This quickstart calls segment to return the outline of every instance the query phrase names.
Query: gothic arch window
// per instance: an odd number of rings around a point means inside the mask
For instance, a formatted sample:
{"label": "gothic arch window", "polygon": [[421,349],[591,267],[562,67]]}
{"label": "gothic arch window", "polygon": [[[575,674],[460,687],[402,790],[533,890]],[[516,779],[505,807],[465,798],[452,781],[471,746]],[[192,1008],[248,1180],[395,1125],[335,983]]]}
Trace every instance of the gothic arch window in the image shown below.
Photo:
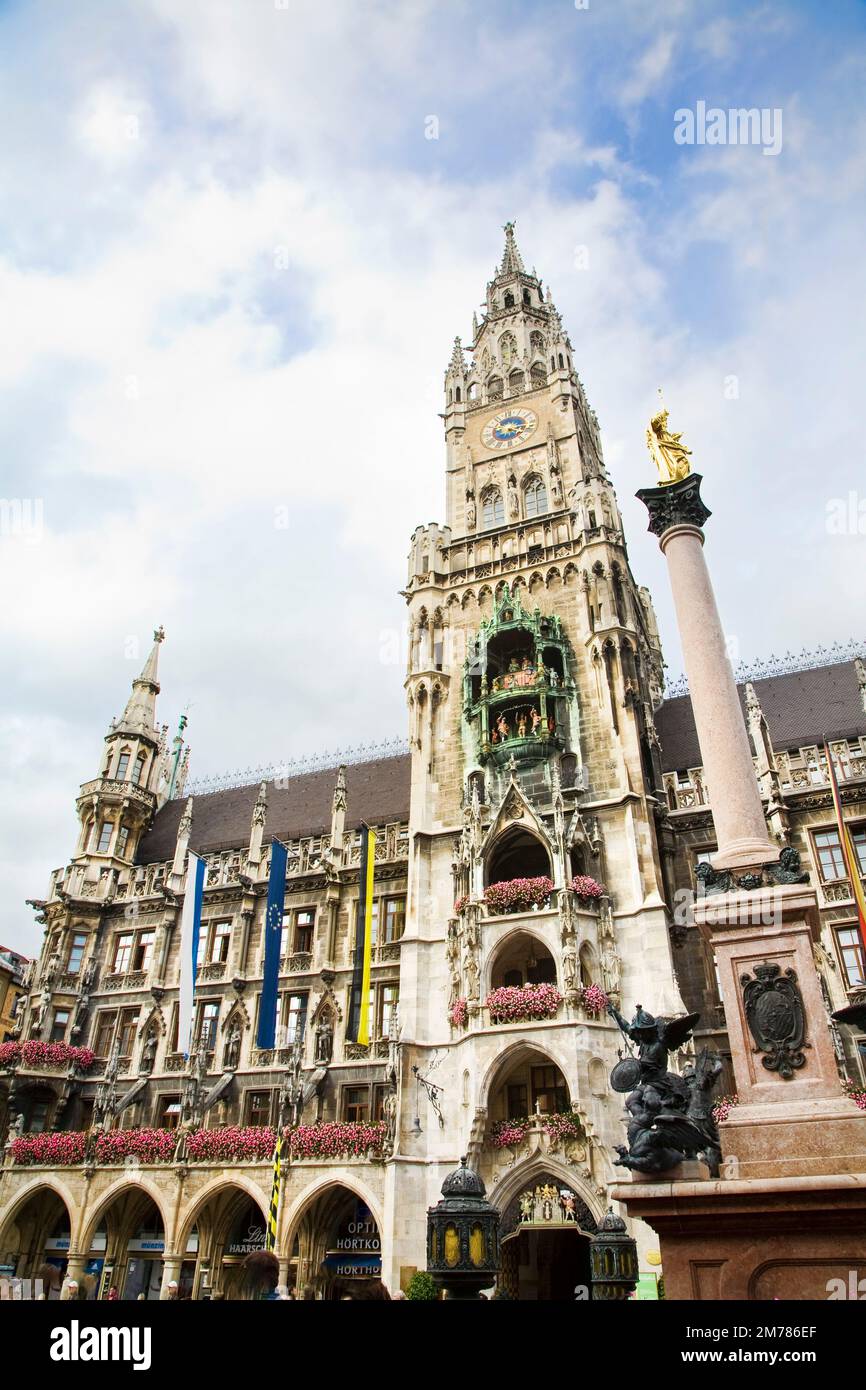
{"label": "gothic arch window", "polygon": [[531,298],[529,289],[524,288],[522,297],[524,305],[531,305]]}
{"label": "gothic arch window", "polygon": [[456,386],[456,402],[459,403],[461,402],[461,390],[460,386]]}
{"label": "gothic arch window", "polygon": [[503,381],[501,377],[493,376],[488,383],[488,396],[491,401],[503,399],[504,390]]}
{"label": "gothic arch window", "polygon": [[501,491],[495,487],[487,490],[482,496],[482,518],[484,527],[490,527],[505,524],[505,509]]}
{"label": "gothic arch window", "polygon": [[560,352],[558,355],[558,362],[560,370],[564,369],[564,361],[563,356]]}
{"label": "gothic arch window", "polygon": [[476,381],[469,384],[467,391],[467,399],[469,402],[473,402],[477,400],[479,391],[478,384]]}
{"label": "gothic arch window", "polygon": [[554,371],[556,367],[555,357],[551,355],[550,363],[551,371]]}
{"label": "gothic arch window", "polygon": [[543,363],[539,361],[531,363],[530,374],[531,387],[535,388],[544,386],[546,382],[546,375]]}
{"label": "gothic arch window", "polygon": [[135,783],[140,785],[142,783],[146,757],[143,751],[140,751],[136,759],[135,766],[134,779]]}
{"label": "gothic arch window", "polygon": [[530,335],[530,349],[531,353],[543,356],[544,350],[544,342],[543,335],[538,331],[533,331]]}
{"label": "gothic arch window", "polygon": [[509,376],[509,391],[513,394],[523,391],[525,384],[525,379],[523,371],[519,368],[513,370]]}
{"label": "gothic arch window", "polygon": [[515,305],[515,301],[513,293],[509,291],[507,291],[504,296],[504,308],[513,308]]}
{"label": "gothic arch window", "polygon": [[504,367],[508,368],[516,359],[517,355],[517,344],[514,335],[510,332],[505,332],[499,340],[500,359]]}
{"label": "gothic arch window", "polygon": [[526,482],[524,492],[525,514],[527,518],[537,516],[547,512],[548,508],[547,490],[543,481],[537,476],[532,476]]}
{"label": "gothic arch window", "polygon": [[128,746],[121,749],[115,774],[116,781],[125,781],[129,765],[131,755]]}

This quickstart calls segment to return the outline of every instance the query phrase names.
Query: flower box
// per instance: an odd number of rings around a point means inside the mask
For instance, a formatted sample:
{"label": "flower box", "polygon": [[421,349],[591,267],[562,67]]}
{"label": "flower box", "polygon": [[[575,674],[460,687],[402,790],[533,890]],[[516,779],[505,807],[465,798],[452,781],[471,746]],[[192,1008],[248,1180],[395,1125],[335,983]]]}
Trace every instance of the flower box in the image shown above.
{"label": "flower box", "polygon": [[94,1147],[94,1157],[97,1164],[121,1164],[131,1157],[145,1164],[166,1163],[173,1161],[179,1134],[173,1129],[142,1128],[101,1131],[97,1135]]}
{"label": "flower box", "polygon": [[11,1154],[13,1163],[20,1166],[43,1165],[54,1167],[77,1165],[83,1163],[85,1154],[85,1131],[63,1131],[42,1133],[23,1136],[13,1139],[11,1146]]}
{"label": "flower box", "polygon": [[592,1017],[596,1017],[607,1011],[608,997],[598,985],[594,984],[580,988],[580,1001],[586,1013]]}
{"label": "flower box", "polygon": [[549,877],[541,876],[529,878],[520,878],[488,885],[484,893],[484,902],[489,912],[498,915],[531,910],[546,905],[554,888],[554,883]]}
{"label": "flower box", "polygon": [[0,1044],[0,1067],[9,1069],[21,1066],[28,1068],[64,1068],[73,1064],[81,1071],[88,1071],[95,1061],[95,1055],[90,1048],[73,1046],[63,1042],[48,1042],[33,1039],[22,1042],[11,1041]]}
{"label": "flower box", "polygon": [[580,1118],[572,1113],[555,1113],[541,1116],[511,1118],[496,1122],[493,1127],[489,1139],[491,1146],[498,1149],[518,1147],[532,1126],[538,1122],[555,1145],[564,1141],[581,1139],[583,1133]]}
{"label": "flower box", "polygon": [[323,1122],[312,1126],[299,1126],[291,1132],[290,1140],[292,1157],[296,1159],[319,1158],[363,1157],[369,1154],[380,1155],[384,1146],[386,1128],[383,1122],[370,1123],[362,1122]]}
{"label": "flower box", "polygon": [[269,1161],[273,1156],[276,1142],[276,1131],[272,1126],[230,1126],[202,1129],[188,1134],[186,1142],[186,1157],[191,1162]]}
{"label": "flower box", "polygon": [[562,1002],[562,994],[549,982],[536,985],[516,986],[505,986],[495,989],[487,996],[485,1003],[493,1023],[546,1019],[554,1017]]}
{"label": "flower box", "polygon": [[449,1018],[453,1027],[462,1027],[466,1024],[468,1016],[468,1001],[464,998],[459,998],[449,1010]]}
{"label": "flower box", "polygon": [[583,901],[597,901],[606,895],[606,889],[593,878],[587,875],[578,875],[573,878],[570,886],[575,895]]}

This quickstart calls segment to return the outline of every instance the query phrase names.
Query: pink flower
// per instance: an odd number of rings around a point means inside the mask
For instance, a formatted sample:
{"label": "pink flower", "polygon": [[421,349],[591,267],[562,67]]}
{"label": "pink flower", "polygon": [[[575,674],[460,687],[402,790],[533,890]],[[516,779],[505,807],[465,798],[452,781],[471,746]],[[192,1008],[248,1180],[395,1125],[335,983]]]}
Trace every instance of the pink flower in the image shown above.
{"label": "pink flower", "polygon": [[349,1156],[364,1156],[368,1154],[381,1154],[384,1144],[386,1128],[384,1122],[344,1122],[336,1121],[307,1126],[300,1126],[291,1132],[291,1149],[293,1157],[300,1159],[309,1158],[325,1158]]}
{"label": "pink flower", "polygon": [[222,1126],[217,1128],[197,1130],[189,1134],[186,1141],[187,1155],[190,1161],[267,1161],[272,1158],[276,1143],[276,1130],[271,1126]]}
{"label": "pink flower", "polygon": [[572,891],[579,897],[586,899],[598,899],[604,896],[606,891],[603,885],[599,884],[595,879],[587,875],[576,875],[571,882]]}
{"label": "pink flower", "polygon": [[11,1152],[13,1163],[24,1166],[36,1164],[44,1164],[52,1167],[77,1165],[83,1162],[85,1150],[85,1133],[80,1131],[63,1131],[22,1136],[12,1141]]}
{"label": "pink flower", "polygon": [[545,905],[554,889],[554,883],[549,877],[540,876],[528,878],[519,878],[489,885],[484,891],[484,903],[492,913],[500,914],[523,911],[536,907]]}
{"label": "pink flower", "polygon": [[455,1027],[461,1027],[465,1025],[468,1015],[468,1006],[466,998],[460,998],[454,1004],[449,1011],[449,1017],[451,1024]]}
{"label": "pink flower", "polygon": [[608,997],[598,985],[593,984],[581,989],[581,1001],[585,1010],[589,1015],[594,1017],[602,1013],[607,1009]]}
{"label": "pink flower", "polygon": [[469,895],[463,895],[456,900],[454,906],[454,913],[459,916],[465,909],[469,902]]}
{"label": "pink flower", "polygon": [[713,1118],[717,1124],[727,1119],[731,1110],[739,1104],[739,1097],[735,1094],[724,1096],[718,1099],[714,1105],[712,1110]]}
{"label": "pink flower", "polygon": [[22,1066],[26,1068],[38,1068],[43,1067],[58,1068],[74,1065],[79,1071],[86,1071],[91,1067],[96,1057],[91,1048],[74,1046],[61,1042],[45,1042],[34,1038],[21,1043],[16,1041],[0,1044],[0,1067],[8,1068]]}
{"label": "pink flower", "polygon": [[562,1001],[562,996],[556,987],[548,983],[534,985],[498,987],[489,993],[484,1003],[489,1011],[492,1022],[497,1023],[550,1018],[554,1017]]}

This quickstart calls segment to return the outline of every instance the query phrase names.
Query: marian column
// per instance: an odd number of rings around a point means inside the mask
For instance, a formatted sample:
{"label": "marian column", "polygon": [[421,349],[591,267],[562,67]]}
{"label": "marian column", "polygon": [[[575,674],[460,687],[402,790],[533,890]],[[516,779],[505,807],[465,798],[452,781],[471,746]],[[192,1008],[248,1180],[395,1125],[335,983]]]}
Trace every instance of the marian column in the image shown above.
{"label": "marian column", "polygon": [[717,870],[748,867],[778,859],[779,850],[769,838],[744,719],[704,553],[703,524],[711,514],[700,497],[701,474],[688,474],[675,481],[637,493],[650,513],[650,530],[658,536],[660,547],[667,560],[690,693],[718,845],[712,864]]}
{"label": "marian column", "polygon": [[723,1157],[721,1182],[684,1173],[634,1174],[610,1193],[660,1235],[668,1297],[719,1299],[826,1298],[827,1279],[866,1267],[866,1117],[841,1092],[827,1013],[812,949],[819,938],[817,899],[793,847],[780,848],[769,840],[754,766],[703,551],[703,525],[710,513],[700,498],[700,475],[690,473],[687,448],[667,427],[667,411],[662,408],[652,421],[646,438],[660,473],[660,486],[639,492],[668,563],[718,846],[712,865],[702,866],[693,919],[716,959],[739,1101],[719,1127]]}

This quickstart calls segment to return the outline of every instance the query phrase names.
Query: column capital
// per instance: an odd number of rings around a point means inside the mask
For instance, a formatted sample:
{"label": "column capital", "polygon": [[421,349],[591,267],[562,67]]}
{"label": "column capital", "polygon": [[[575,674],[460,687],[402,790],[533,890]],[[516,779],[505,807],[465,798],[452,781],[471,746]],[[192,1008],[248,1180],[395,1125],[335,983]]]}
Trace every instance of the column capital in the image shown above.
{"label": "column capital", "polygon": [[701,474],[692,473],[675,483],[637,490],[636,496],[647,508],[650,520],[648,530],[661,539],[667,531],[674,527],[685,526],[699,530],[712,513],[702,501],[700,494]]}

